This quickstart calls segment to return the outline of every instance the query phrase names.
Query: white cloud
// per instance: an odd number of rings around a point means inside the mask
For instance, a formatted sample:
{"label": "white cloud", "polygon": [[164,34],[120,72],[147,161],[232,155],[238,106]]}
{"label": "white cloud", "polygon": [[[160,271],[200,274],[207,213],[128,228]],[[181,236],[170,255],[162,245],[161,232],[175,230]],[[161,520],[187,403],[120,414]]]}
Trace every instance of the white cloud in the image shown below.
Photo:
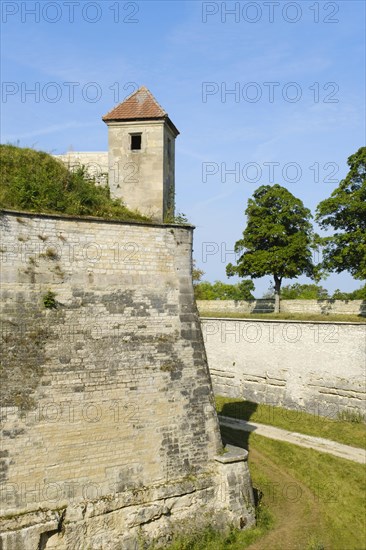
{"label": "white cloud", "polygon": [[66,123],[53,125],[29,132],[22,133],[18,134],[9,134],[3,136],[3,142],[13,142],[19,140],[26,139],[59,132],[66,130],[78,128],[97,127],[99,123],[86,123],[68,122]]}

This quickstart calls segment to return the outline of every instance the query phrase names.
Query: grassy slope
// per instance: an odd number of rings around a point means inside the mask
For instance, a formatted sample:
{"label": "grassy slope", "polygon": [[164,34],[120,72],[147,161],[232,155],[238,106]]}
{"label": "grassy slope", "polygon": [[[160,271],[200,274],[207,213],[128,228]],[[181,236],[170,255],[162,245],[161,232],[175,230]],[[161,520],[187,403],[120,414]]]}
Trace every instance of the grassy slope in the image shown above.
{"label": "grassy slope", "polygon": [[333,440],[344,444],[362,448],[366,448],[366,425],[362,422],[357,423],[338,420],[334,420],[300,411],[294,411],[268,405],[254,403],[236,398],[229,398],[220,396],[216,396],[216,406],[218,414],[265,424],[282,428],[288,430]]}
{"label": "grassy slope", "polygon": [[26,148],[21,148],[10,145],[0,145],[0,172],[1,176],[0,197],[0,208],[5,209],[30,211],[40,213],[56,213],[80,216],[93,216],[124,221],[148,220],[138,213],[128,210],[119,200],[111,199],[108,187],[97,185],[94,179],[87,174],[83,168],[73,171],[68,170],[59,160],[44,152]]}
{"label": "grassy slope", "polygon": [[247,319],[274,320],[287,320],[329,322],[347,322],[366,323],[366,318],[360,315],[348,314],[323,314],[281,313],[277,314],[273,313],[260,314],[262,313],[249,314],[232,312],[233,313],[221,312],[208,312],[200,311],[200,317],[228,318]]}
{"label": "grassy slope", "polygon": [[[255,490],[261,497],[257,510],[257,524],[255,528],[244,531],[232,530],[228,536],[218,534],[209,529],[194,536],[179,538],[173,545],[169,546],[170,550],[268,550],[364,550],[366,537],[365,507],[366,473],[365,466],[288,443],[267,439],[254,433],[245,433],[229,428],[221,427],[223,441],[249,449],[249,466]],[[305,413],[218,396],[216,400],[217,410],[235,418],[249,419],[290,430],[327,438],[347,444],[365,447],[366,429],[363,423],[335,421]]]}
{"label": "grassy slope", "polygon": [[270,440],[252,433],[247,437],[241,432],[228,428],[222,428],[222,434],[225,441],[249,449],[249,466],[255,490],[261,495],[260,502],[257,508],[258,520],[256,527],[245,531],[232,530],[228,536],[218,534],[208,530],[199,534],[178,539],[171,545],[167,547],[171,550],[242,550],[247,548],[251,550],[364,550],[366,537],[365,506],[366,479],[364,466],[287,443]]}
{"label": "grassy slope", "polygon": [[[361,550],[365,548],[366,533],[365,516],[365,501],[366,483],[365,466],[283,442],[274,441],[251,433],[249,437],[249,464],[254,486],[263,492],[262,505],[274,520],[273,528],[255,544],[248,546],[252,550]],[[236,445],[246,446],[242,433],[224,427],[222,436]]]}

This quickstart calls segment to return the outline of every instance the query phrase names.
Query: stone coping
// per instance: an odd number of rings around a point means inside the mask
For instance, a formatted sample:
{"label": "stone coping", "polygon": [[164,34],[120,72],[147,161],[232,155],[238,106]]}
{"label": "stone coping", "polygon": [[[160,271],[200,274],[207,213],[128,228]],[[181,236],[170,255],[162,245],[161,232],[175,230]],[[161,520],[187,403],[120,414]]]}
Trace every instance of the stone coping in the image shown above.
{"label": "stone coping", "polygon": [[216,461],[224,464],[229,463],[233,463],[238,462],[247,461],[248,457],[248,451],[239,447],[234,446],[229,444],[225,446],[226,453],[225,451],[224,454],[215,456]]}
{"label": "stone coping", "polygon": [[179,229],[187,229],[191,230],[195,229],[195,225],[187,224],[162,223],[151,221],[143,221],[121,220],[89,216],[82,216],[53,213],[42,213],[26,211],[4,209],[0,209],[0,215],[23,216],[33,218],[58,219],[67,221],[88,222],[104,223],[124,225],[144,226],[149,227],[167,228],[171,227]]}
{"label": "stone coping", "polygon": [[220,321],[241,321],[252,322],[275,323],[284,323],[307,324],[325,324],[332,325],[334,324],[339,325],[349,325],[362,326],[366,325],[366,320],[358,322],[350,321],[320,321],[285,319],[272,319],[240,317],[206,317],[200,316],[200,320],[209,321],[207,320]]}

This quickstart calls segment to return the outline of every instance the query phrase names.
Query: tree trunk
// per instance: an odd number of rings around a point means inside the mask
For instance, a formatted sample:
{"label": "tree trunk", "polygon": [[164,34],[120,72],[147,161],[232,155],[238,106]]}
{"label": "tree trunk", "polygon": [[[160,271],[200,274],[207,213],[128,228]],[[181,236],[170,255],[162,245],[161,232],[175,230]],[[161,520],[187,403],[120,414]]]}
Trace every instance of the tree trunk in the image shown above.
{"label": "tree trunk", "polygon": [[274,284],[275,298],[275,304],[274,313],[280,313],[280,291],[282,279],[275,275],[274,274],[274,278],[275,286]]}

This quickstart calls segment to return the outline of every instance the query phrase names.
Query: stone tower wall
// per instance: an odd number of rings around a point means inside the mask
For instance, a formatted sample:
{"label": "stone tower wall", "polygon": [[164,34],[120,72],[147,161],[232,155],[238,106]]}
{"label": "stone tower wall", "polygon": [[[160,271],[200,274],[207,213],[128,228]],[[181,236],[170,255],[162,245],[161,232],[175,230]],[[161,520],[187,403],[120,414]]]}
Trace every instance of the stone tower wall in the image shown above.
{"label": "stone tower wall", "polygon": [[[113,197],[121,198],[130,209],[137,210],[146,215],[151,216],[157,221],[163,221],[164,215],[164,193],[168,180],[174,176],[174,138],[164,121],[113,122],[108,123],[109,145],[109,186]],[[141,133],[142,137],[141,144],[141,150],[130,150],[130,135],[134,133]],[[167,148],[168,132],[172,150],[170,164],[171,168],[168,170]]]}
{"label": "stone tower wall", "polygon": [[164,148],[163,169],[163,178],[164,182],[163,189],[163,217],[166,215],[174,216],[175,204],[175,137],[168,125],[165,125],[164,134],[164,138],[165,144]]}

